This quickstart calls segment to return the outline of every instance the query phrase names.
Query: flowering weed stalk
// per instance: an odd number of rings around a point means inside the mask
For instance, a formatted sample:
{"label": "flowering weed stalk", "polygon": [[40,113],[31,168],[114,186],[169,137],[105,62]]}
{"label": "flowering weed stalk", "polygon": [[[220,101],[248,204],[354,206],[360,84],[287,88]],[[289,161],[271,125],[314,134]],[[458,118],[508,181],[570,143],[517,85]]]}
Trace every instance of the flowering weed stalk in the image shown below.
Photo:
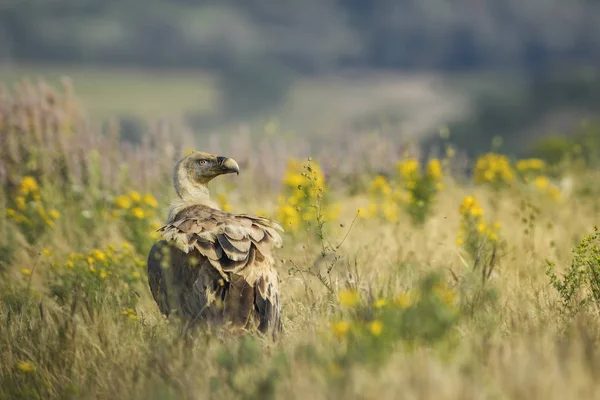
{"label": "flowering weed stalk", "polygon": [[86,300],[94,307],[98,307],[108,300],[116,309],[123,308],[134,308],[137,302],[138,297],[135,293],[136,285],[145,279],[145,261],[135,255],[134,250],[130,244],[126,242],[119,247],[111,245],[104,249],[95,249],[86,253],[71,253],[66,260],[59,262],[52,262],[52,266],[49,270],[49,285],[50,293],[58,300],[60,304],[69,305],[78,292],[85,293]]}
{"label": "flowering weed stalk", "polygon": [[307,163],[303,164],[298,160],[291,160],[289,162],[283,181],[283,192],[278,199],[278,208],[276,218],[288,232],[296,232],[303,228],[308,229],[317,225],[322,226],[324,222],[336,219],[339,213],[339,207],[331,204],[327,190],[324,175],[318,163],[314,162],[310,159]]}
{"label": "flowering weed stalk", "polygon": [[154,196],[148,193],[142,196],[138,191],[130,191],[128,194],[120,195],[115,198],[112,205],[111,216],[120,220],[122,229],[125,236],[135,247],[139,254],[145,254],[151,247],[153,240],[157,239],[155,231],[161,226],[156,217],[156,211],[158,203]]}
{"label": "flowering weed stalk", "polygon": [[55,223],[61,216],[60,212],[53,208],[49,208],[40,193],[40,188],[36,179],[32,176],[24,176],[20,182],[17,193],[12,199],[12,205],[5,211],[8,218],[13,220],[21,232],[30,244],[34,244],[42,235],[46,230],[55,228]]}
{"label": "flowering weed stalk", "polygon": [[498,191],[511,185],[515,179],[515,173],[508,158],[504,155],[495,153],[488,153],[481,156],[476,161],[473,178],[476,183],[490,186],[494,190]]}
{"label": "flowering weed stalk", "polygon": [[472,196],[466,196],[459,208],[461,219],[457,241],[457,245],[462,246],[476,264],[481,260],[494,256],[497,245],[502,243],[500,237],[501,223],[498,221],[491,223],[486,222],[483,209],[476,198]]}
{"label": "flowering weed stalk", "polygon": [[403,188],[408,194],[408,200],[404,205],[406,211],[410,216],[413,222],[418,225],[423,224],[428,216],[430,215],[436,194],[442,187],[443,171],[441,163],[438,159],[432,159],[428,162],[423,171],[418,161],[413,158],[409,158],[398,163],[396,167]]}

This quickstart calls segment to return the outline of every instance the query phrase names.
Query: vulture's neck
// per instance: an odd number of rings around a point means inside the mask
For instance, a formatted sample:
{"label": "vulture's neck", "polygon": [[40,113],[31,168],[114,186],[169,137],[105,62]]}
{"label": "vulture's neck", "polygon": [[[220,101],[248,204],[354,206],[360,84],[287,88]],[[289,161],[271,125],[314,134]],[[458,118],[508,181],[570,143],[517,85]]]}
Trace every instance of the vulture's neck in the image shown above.
{"label": "vulture's neck", "polygon": [[194,183],[188,176],[186,172],[182,170],[177,172],[174,181],[175,190],[179,198],[172,203],[169,210],[168,221],[166,222],[173,222],[178,213],[188,207],[196,205],[204,205],[215,208],[219,208],[216,204],[210,200],[210,196],[208,188],[205,184]]}

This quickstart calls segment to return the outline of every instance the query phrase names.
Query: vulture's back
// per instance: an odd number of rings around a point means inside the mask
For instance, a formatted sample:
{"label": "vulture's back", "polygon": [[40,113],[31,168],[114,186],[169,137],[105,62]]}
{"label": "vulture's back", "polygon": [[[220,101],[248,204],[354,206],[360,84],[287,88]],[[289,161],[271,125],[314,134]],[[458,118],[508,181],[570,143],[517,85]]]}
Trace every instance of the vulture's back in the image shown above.
{"label": "vulture's back", "polygon": [[192,322],[202,320],[213,323],[230,325],[234,328],[250,329],[255,326],[262,332],[272,331],[274,335],[281,330],[281,306],[279,298],[278,278],[271,249],[281,246],[282,240],[277,230],[282,230],[279,225],[265,218],[231,214],[202,205],[193,205],[179,212],[171,222],[159,230],[164,239],[153,246],[148,257],[149,284],[154,298],[163,314],[177,314]]}

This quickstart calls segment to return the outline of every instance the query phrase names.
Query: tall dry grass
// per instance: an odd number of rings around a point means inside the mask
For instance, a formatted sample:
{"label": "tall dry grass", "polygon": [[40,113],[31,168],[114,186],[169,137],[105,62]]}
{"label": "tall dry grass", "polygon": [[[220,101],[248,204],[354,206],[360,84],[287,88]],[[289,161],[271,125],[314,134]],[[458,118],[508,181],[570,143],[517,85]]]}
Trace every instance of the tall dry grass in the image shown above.
{"label": "tall dry grass", "polygon": [[[282,282],[284,336],[275,343],[253,336],[233,339],[220,332],[188,331],[176,321],[163,319],[152,300],[143,275],[145,252],[152,241],[130,236],[132,229],[145,230],[151,218],[161,220],[172,195],[170,176],[173,163],[192,143],[185,135],[152,128],[140,147],[121,142],[116,129],[104,132],[88,125],[68,84],[56,91],[40,83],[25,83],[3,95],[0,107],[2,208],[16,207],[24,176],[33,176],[39,184],[40,202],[48,209],[54,207],[61,213],[55,224],[29,236],[23,234],[27,227],[6,214],[0,215],[0,398],[158,398],[391,398],[477,399],[482,398],[596,398],[600,393],[599,316],[596,307],[582,308],[575,317],[561,313],[559,297],[545,273],[546,259],[554,260],[561,271],[571,263],[572,250],[583,236],[591,232],[600,215],[592,190],[598,174],[592,170],[564,170],[561,177],[573,187],[558,202],[527,185],[509,185],[499,190],[447,173],[424,224],[415,226],[402,211],[398,223],[379,218],[356,218],[356,210],[368,204],[367,184],[376,172],[392,173],[394,163],[402,157],[402,149],[382,145],[374,137],[359,138],[335,151],[332,143],[314,151],[313,158],[323,166],[331,200],[342,208],[336,220],[327,222],[321,232],[315,225],[286,236],[278,265]],[[217,136],[205,138],[197,147],[237,158],[244,172],[238,177],[215,182],[214,192],[225,193],[234,211],[274,213],[287,159],[313,151],[309,144],[242,134],[230,142]],[[491,273],[483,278],[480,264],[456,242],[462,217],[458,209],[466,195],[476,195],[488,219],[500,221],[502,240]],[[114,214],[117,195],[135,197],[130,191],[155,194],[159,208],[147,208],[139,222],[124,210]],[[463,169],[463,161],[449,161],[448,170]],[[69,279],[74,283],[66,293],[58,289]],[[123,278],[99,277],[103,269]]]}

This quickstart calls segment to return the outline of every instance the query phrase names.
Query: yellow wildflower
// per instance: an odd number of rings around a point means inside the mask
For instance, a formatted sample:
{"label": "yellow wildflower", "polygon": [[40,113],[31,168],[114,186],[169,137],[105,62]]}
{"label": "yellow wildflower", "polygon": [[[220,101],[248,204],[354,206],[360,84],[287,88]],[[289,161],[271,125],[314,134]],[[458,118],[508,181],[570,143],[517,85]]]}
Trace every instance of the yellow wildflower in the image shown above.
{"label": "yellow wildflower", "polygon": [[360,299],[359,295],[357,291],[348,289],[345,289],[339,292],[339,301],[342,306],[348,307],[352,307],[356,305],[359,301]]}
{"label": "yellow wildflower", "polygon": [[65,265],[67,267],[72,269],[74,266],[74,265],[73,261],[70,261],[70,260],[66,262]]}
{"label": "yellow wildflower", "polygon": [[31,269],[27,268],[22,268],[21,271],[22,274],[26,276],[31,276],[32,272]]}
{"label": "yellow wildflower", "polygon": [[105,270],[101,270],[99,275],[101,279],[105,279],[108,275],[106,271]]}
{"label": "yellow wildflower", "polygon": [[383,328],[383,324],[381,321],[375,320],[369,324],[369,329],[371,333],[375,336],[379,336],[382,332]]}
{"label": "yellow wildflower", "polygon": [[127,196],[121,195],[115,199],[115,205],[120,209],[128,209],[131,207],[131,203],[130,199]]}
{"label": "yellow wildflower", "polygon": [[437,159],[434,159],[430,160],[427,166],[427,173],[433,180],[437,181],[441,179],[443,175],[440,161]]}
{"label": "yellow wildflower", "polygon": [[145,216],[144,210],[143,209],[139,207],[136,207],[131,210],[133,216],[138,219],[143,219]]}
{"label": "yellow wildflower", "polygon": [[560,200],[561,196],[562,196],[559,188],[553,185],[552,185],[548,188],[547,192],[550,197],[555,200]]}
{"label": "yellow wildflower", "polygon": [[413,179],[419,176],[419,161],[413,158],[408,158],[397,163],[396,167],[401,176],[405,179]]}
{"label": "yellow wildflower", "polygon": [[102,262],[106,260],[106,255],[100,250],[96,249],[92,251],[92,257],[96,260],[100,262]]}
{"label": "yellow wildflower", "polygon": [[548,177],[544,176],[539,176],[535,178],[535,186],[536,186],[538,190],[543,191],[547,189],[550,184],[550,181]]}
{"label": "yellow wildflower", "polygon": [[380,208],[384,218],[391,222],[397,222],[399,218],[399,213],[398,206],[394,203],[390,201],[385,201],[381,203]]}
{"label": "yellow wildflower", "polygon": [[126,241],[122,243],[122,245],[123,249],[127,250],[131,249],[131,245],[127,242]]}
{"label": "yellow wildflower", "polygon": [[30,176],[25,176],[21,181],[20,186],[20,190],[21,194],[25,195],[25,196],[31,193],[32,194],[38,191],[39,189],[37,182],[34,177]]}
{"label": "yellow wildflower", "polygon": [[27,373],[35,371],[36,369],[33,363],[26,361],[18,361],[15,366],[18,370],[22,372]]}
{"label": "yellow wildflower", "polygon": [[477,230],[480,234],[481,233],[485,232],[486,228],[486,226],[484,222],[480,222],[477,226]]}
{"label": "yellow wildflower", "polygon": [[142,198],[139,192],[135,191],[130,191],[129,194],[129,198],[135,202],[139,203],[140,201],[141,203]]}
{"label": "yellow wildflower", "polygon": [[134,278],[139,279],[141,276],[140,272],[136,271],[135,271],[130,275]]}
{"label": "yellow wildflower", "polygon": [[16,211],[13,209],[9,208],[8,210],[7,208],[6,214],[8,217],[15,218],[16,216]]}
{"label": "yellow wildflower", "polygon": [[484,210],[478,205],[471,208],[471,215],[473,215],[475,217],[482,217],[484,214]]}
{"label": "yellow wildflower", "polygon": [[443,284],[438,284],[434,289],[434,290],[437,295],[442,301],[445,304],[449,306],[453,305],[455,301],[455,293],[454,291]]}
{"label": "yellow wildflower", "polygon": [[308,183],[305,177],[304,177],[299,173],[291,171],[288,170],[285,175],[283,181],[284,185],[292,188],[296,188],[303,185]]}
{"label": "yellow wildflower", "polygon": [[147,205],[152,208],[156,208],[158,205],[157,201],[153,195],[149,194],[145,194],[143,198],[143,202]]}
{"label": "yellow wildflower", "polygon": [[93,257],[89,256],[87,259],[88,264],[92,265],[95,261]]}
{"label": "yellow wildflower", "polygon": [[462,237],[457,237],[456,242],[456,243],[458,246],[462,246],[464,243],[464,241]]}
{"label": "yellow wildflower", "polygon": [[532,158],[530,159],[526,159],[518,160],[516,164],[517,169],[521,172],[534,171],[539,171],[545,169],[545,163],[542,159]]}
{"label": "yellow wildflower", "polygon": [[369,215],[376,215],[378,207],[377,204],[369,204],[368,208],[367,206],[367,211]]}
{"label": "yellow wildflower", "polygon": [[474,179],[476,183],[483,183],[487,182],[494,183],[510,183],[514,178],[514,172],[507,157],[501,154],[489,153],[478,158],[475,165]]}
{"label": "yellow wildflower", "polygon": [[387,302],[385,299],[378,299],[375,303],[375,308],[381,308],[386,306]]}
{"label": "yellow wildflower", "polygon": [[42,255],[46,256],[50,256],[52,253],[52,251],[50,249],[46,248],[45,247],[42,251]]}
{"label": "yellow wildflower", "polygon": [[398,307],[402,309],[405,309],[410,307],[413,303],[413,296],[409,293],[399,293],[394,299],[394,304]]}
{"label": "yellow wildflower", "polygon": [[340,338],[340,339],[344,337],[347,333],[350,327],[350,325],[348,321],[339,321],[332,324],[332,329],[336,337]]}
{"label": "yellow wildflower", "polygon": [[91,264],[88,268],[89,271],[93,273],[97,272],[97,269],[92,265]]}
{"label": "yellow wildflower", "polygon": [[60,214],[58,210],[54,209],[50,209],[48,213],[51,218],[55,219],[55,220],[60,218]]}
{"label": "yellow wildflower", "polygon": [[466,196],[463,201],[461,205],[459,210],[462,215],[466,215],[474,204],[475,204],[475,200],[473,196]]}
{"label": "yellow wildflower", "polygon": [[22,211],[25,210],[26,203],[25,198],[21,196],[17,196],[15,199],[15,204],[18,210]]}
{"label": "yellow wildflower", "polygon": [[384,176],[379,175],[375,177],[371,184],[371,190],[374,194],[378,194],[389,195],[393,192],[391,187]]}

